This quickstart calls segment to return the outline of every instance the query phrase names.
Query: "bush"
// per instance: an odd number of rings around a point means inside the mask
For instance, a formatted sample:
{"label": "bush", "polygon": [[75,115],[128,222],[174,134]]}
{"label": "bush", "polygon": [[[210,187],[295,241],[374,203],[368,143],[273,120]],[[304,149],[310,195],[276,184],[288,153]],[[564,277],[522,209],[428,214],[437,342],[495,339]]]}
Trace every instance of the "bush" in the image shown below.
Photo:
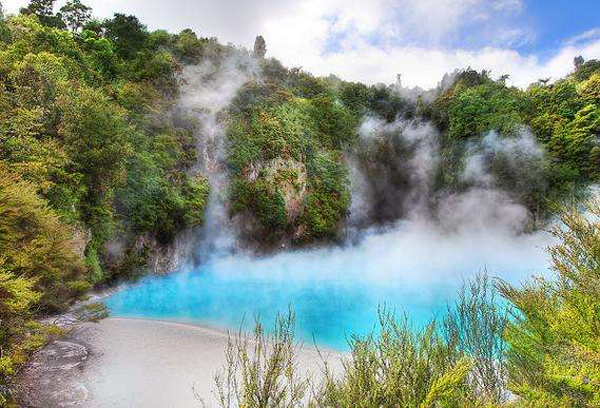
{"label": "bush", "polygon": [[350,338],[351,354],[342,358],[340,368],[332,369],[330,362],[323,360],[323,375],[319,378],[307,377],[298,372],[297,348],[294,344],[293,313],[277,318],[274,332],[270,335],[264,332],[262,325],[257,322],[253,337],[241,332],[229,339],[224,369],[216,376],[216,384],[221,406],[274,407],[284,406],[383,407],[500,406],[507,401],[505,353],[507,345],[502,336],[508,320],[508,313],[499,303],[494,287],[486,274],[479,274],[476,279],[464,285],[455,304],[448,307],[448,313],[441,328],[434,321],[419,331],[412,326],[407,318],[398,321],[392,313],[384,309],[379,309],[379,324],[376,331],[366,336]]}
{"label": "bush", "polygon": [[61,221],[53,210],[37,195],[36,188],[30,183],[21,180],[10,173],[0,165],[0,252],[4,259],[4,266],[17,275],[31,279],[35,282],[35,289],[42,294],[39,306],[47,311],[60,310],[66,300],[70,298],[69,283],[81,279],[85,272],[83,261],[75,252],[75,244],[72,238],[72,229]]}
{"label": "bush", "polygon": [[458,299],[453,305],[449,306],[443,322],[443,329],[445,337],[450,344],[454,344],[461,353],[470,357],[473,363],[469,378],[471,388],[475,390],[480,399],[491,404],[500,404],[506,402],[507,398],[506,386],[508,374],[506,364],[506,353],[508,346],[503,336],[508,323],[509,313],[502,304],[496,290],[486,272],[476,276],[475,280],[465,283],[458,294]]}
{"label": "bush", "polygon": [[562,224],[552,229],[553,235],[559,239],[559,243],[549,249],[555,277],[551,281],[541,278],[518,289],[504,282],[500,286],[501,293],[513,305],[513,318],[506,330],[508,345],[509,388],[530,406],[598,406],[600,401],[600,204],[596,199],[584,206],[585,214],[576,208],[561,212],[560,217]]}
{"label": "bush", "polygon": [[296,357],[298,350],[298,345],[294,344],[294,328],[295,318],[291,310],[287,315],[278,317],[273,334],[266,335],[261,324],[257,322],[252,337],[240,332],[235,336],[229,336],[226,354],[226,364],[221,372],[215,378],[219,402],[222,407],[295,407],[300,405],[304,400],[309,384],[308,379],[298,375]]}
{"label": "bush", "polygon": [[431,323],[420,332],[415,332],[407,320],[397,322],[389,312],[381,311],[380,316],[379,333],[362,338],[355,338],[351,341],[352,351],[350,359],[344,361],[343,372],[338,380],[333,373],[327,373],[325,384],[318,397],[318,406],[355,407],[392,407],[403,406],[420,407],[443,406],[464,406],[473,405],[467,380],[471,365],[470,361],[462,356],[438,334],[435,323]]}

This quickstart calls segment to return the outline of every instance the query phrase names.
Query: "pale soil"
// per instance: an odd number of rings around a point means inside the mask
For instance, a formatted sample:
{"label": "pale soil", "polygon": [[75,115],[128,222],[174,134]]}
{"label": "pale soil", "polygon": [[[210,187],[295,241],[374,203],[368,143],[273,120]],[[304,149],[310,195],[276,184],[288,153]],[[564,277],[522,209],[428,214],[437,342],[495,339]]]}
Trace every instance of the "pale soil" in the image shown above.
{"label": "pale soil", "polygon": [[[51,407],[83,406],[88,407],[201,407],[194,394],[194,390],[210,406],[216,406],[214,390],[214,374],[223,366],[227,339],[225,332],[209,328],[169,322],[119,318],[109,318],[96,323],[83,323],[75,327],[69,336],[53,343],[34,356],[22,376],[23,391],[22,402],[24,406]],[[320,371],[321,359],[317,350],[306,347],[299,351],[299,368],[317,375]],[[338,365],[339,355],[335,353],[325,352],[325,356],[334,366]]]}

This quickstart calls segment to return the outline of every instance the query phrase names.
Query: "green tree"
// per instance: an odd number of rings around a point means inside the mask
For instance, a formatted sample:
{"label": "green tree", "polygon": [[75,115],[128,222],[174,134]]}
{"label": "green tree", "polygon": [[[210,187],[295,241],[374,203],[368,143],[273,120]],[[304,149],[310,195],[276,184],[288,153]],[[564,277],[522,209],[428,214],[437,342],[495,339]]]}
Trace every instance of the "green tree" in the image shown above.
{"label": "green tree", "polygon": [[61,124],[59,130],[69,150],[77,172],[83,175],[86,188],[86,196],[82,204],[83,220],[91,227],[94,234],[94,243],[99,245],[112,236],[115,227],[113,207],[115,190],[124,182],[126,160],[132,153],[131,139],[136,130],[127,122],[126,111],[111,101],[97,89],[82,86],[62,96],[57,102],[62,115]]}
{"label": "green tree", "polygon": [[60,10],[62,17],[66,24],[73,32],[77,32],[90,20],[91,16],[91,8],[83,4],[82,4],[80,0],[71,0],[64,5]]}
{"label": "green tree", "polygon": [[30,13],[37,15],[39,17],[45,17],[52,16],[53,14],[55,0],[31,0],[27,8],[23,9]]}
{"label": "green tree", "polygon": [[22,326],[31,317],[31,307],[40,299],[42,294],[33,290],[37,279],[17,275],[5,267],[6,259],[0,257],[0,404],[4,403],[1,387],[16,370],[16,366],[11,351],[10,346],[14,336],[19,333]]}
{"label": "green tree", "polygon": [[23,14],[33,14],[37,16],[42,24],[53,27],[63,28],[65,26],[62,20],[60,15],[54,15],[54,5],[57,0],[31,0],[28,6],[24,8],[21,8],[20,12]]}
{"label": "green tree", "polygon": [[128,59],[132,59],[138,51],[142,50],[149,35],[146,28],[135,16],[116,13],[112,19],[104,21],[103,25],[105,30],[105,37],[111,41],[115,45],[117,53],[121,58]]}
{"label": "green tree", "polygon": [[50,312],[60,310],[73,295],[71,284],[82,279],[85,271],[81,257],[76,252],[76,243],[73,237],[75,233],[73,229],[62,222],[54,211],[37,194],[35,186],[10,173],[0,163],[0,252],[4,260],[4,266],[16,275],[33,279],[37,290],[42,294],[40,305],[42,309]]}

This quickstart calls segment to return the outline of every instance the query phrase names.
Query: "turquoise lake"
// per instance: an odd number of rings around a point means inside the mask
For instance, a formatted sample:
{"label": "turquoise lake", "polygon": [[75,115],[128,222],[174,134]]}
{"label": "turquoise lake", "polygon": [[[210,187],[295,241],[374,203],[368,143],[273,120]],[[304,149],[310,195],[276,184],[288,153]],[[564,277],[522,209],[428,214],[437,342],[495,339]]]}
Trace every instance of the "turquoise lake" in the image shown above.
{"label": "turquoise lake", "polygon": [[516,236],[506,233],[489,234],[486,230],[465,234],[441,235],[435,230],[412,229],[409,225],[403,230],[374,235],[352,247],[289,252],[265,258],[254,258],[248,255],[216,255],[203,265],[168,275],[147,277],[136,284],[126,286],[106,300],[112,316],[143,318],[183,322],[233,330],[251,328],[256,316],[268,327],[278,313],[285,313],[290,306],[296,314],[296,333],[299,340],[339,350],[348,350],[348,339],[351,334],[367,334],[376,326],[378,306],[384,306],[398,314],[406,313],[417,328],[432,319],[443,317],[448,303],[453,301],[464,280],[484,269],[491,275],[516,284],[534,274],[544,273],[547,269],[547,258],[543,248],[550,242],[546,235],[526,235]]}

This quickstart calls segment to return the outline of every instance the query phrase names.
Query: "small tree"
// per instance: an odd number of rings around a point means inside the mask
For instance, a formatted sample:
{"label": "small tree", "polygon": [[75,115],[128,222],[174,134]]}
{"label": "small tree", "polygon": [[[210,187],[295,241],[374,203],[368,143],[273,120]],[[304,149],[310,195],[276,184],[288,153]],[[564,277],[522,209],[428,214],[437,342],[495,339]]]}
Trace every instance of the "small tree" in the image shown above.
{"label": "small tree", "polygon": [[24,14],[33,14],[37,16],[42,24],[53,27],[63,28],[65,26],[62,20],[60,15],[54,15],[54,5],[56,0],[31,0],[29,4],[26,8],[21,8],[20,12]]}
{"label": "small tree", "polygon": [[445,335],[448,342],[455,345],[459,351],[471,358],[473,362],[473,367],[469,377],[472,387],[481,398],[489,403],[503,403],[507,397],[506,387],[507,375],[507,370],[505,357],[507,344],[503,336],[508,322],[508,312],[499,302],[498,295],[487,274],[483,273],[477,275],[475,279],[465,284],[459,292],[458,299],[454,305],[448,307],[443,326]]}
{"label": "small tree", "polygon": [[257,321],[255,326],[254,335],[250,337],[240,331],[237,335],[229,337],[226,355],[226,364],[222,372],[215,376],[219,401],[222,407],[274,408],[299,406],[304,399],[309,385],[309,379],[299,376],[297,372],[297,352],[299,346],[294,343],[294,332],[295,316],[290,310],[286,316],[277,316],[275,330],[271,335],[265,333],[262,325]]}
{"label": "small tree", "polygon": [[142,49],[149,35],[146,27],[135,16],[116,13],[112,19],[104,21],[105,37],[112,41],[116,45],[117,54],[123,58],[130,59],[134,57],[136,53]]}
{"label": "small tree", "polygon": [[507,326],[506,335],[508,342],[509,388],[518,395],[530,406],[562,406],[577,407],[600,406],[600,203],[597,199],[585,206],[585,214],[575,208],[560,213],[561,225],[552,229],[552,233],[559,239],[559,243],[549,249],[552,267],[556,274],[555,280],[547,280],[542,278],[521,288],[516,288],[504,283],[500,285],[501,292],[514,306],[514,320]]}
{"label": "small tree", "polygon": [[382,311],[380,315],[380,325],[378,333],[361,338],[354,338],[351,343],[352,350],[350,358],[343,361],[343,369],[341,374],[337,376],[327,371],[325,384],[320,391],[316,393],[316,406],[341,407],[424,407],[449,406],[474,406],[476,401],[471,393],[467,380],[471,365],[469,359],[460,354],[452,344],[448,344],[440,335],[435,324],[431,323],[421,331],[415,331],[406,318],[398,322],[390,312]]}
{"label": "small tree", "polygon": [[[0,386],[4,383],[10,375],[14,374],[15,368],[11,357],[10,348],[12,338],[22,330],[22,325],[30,316],[31,312],[30,307],[41,299],[41,293],[34,291],[36,279],[18,275],[9,270],[5,266],[6,259],[0,256]],[[0,394],[0,402],[2,401],[1,392]]]}
{"label": "small tree", "polygon": [[574,62],[575,71],[576,70],[578,70],[584,63],[585,62],[584,58],[580,55],[576,57],[575,57],[573,62]]}
{"label": "small tree", "polygon": [[254,45],[254,49],[253,54],[255,58],[264,58],[266,53],[266,43],[263,37],[259,35],[259,36],[256,37]]}
{"label": "small tree", "polygon": [[28,6],[20,11],[25,11],[26,14],[34,14],[40,17],[45,17],[53,15],[54,4],[56,0],[31,0]]}
{"label": "small tree", "polygon": [[78,31],[90,20],[91,16],[91,8],[83,4],[82,4],[80,0],[71,0],[64,5],[60,10],[63,19],[68,27],[74,32]]}

